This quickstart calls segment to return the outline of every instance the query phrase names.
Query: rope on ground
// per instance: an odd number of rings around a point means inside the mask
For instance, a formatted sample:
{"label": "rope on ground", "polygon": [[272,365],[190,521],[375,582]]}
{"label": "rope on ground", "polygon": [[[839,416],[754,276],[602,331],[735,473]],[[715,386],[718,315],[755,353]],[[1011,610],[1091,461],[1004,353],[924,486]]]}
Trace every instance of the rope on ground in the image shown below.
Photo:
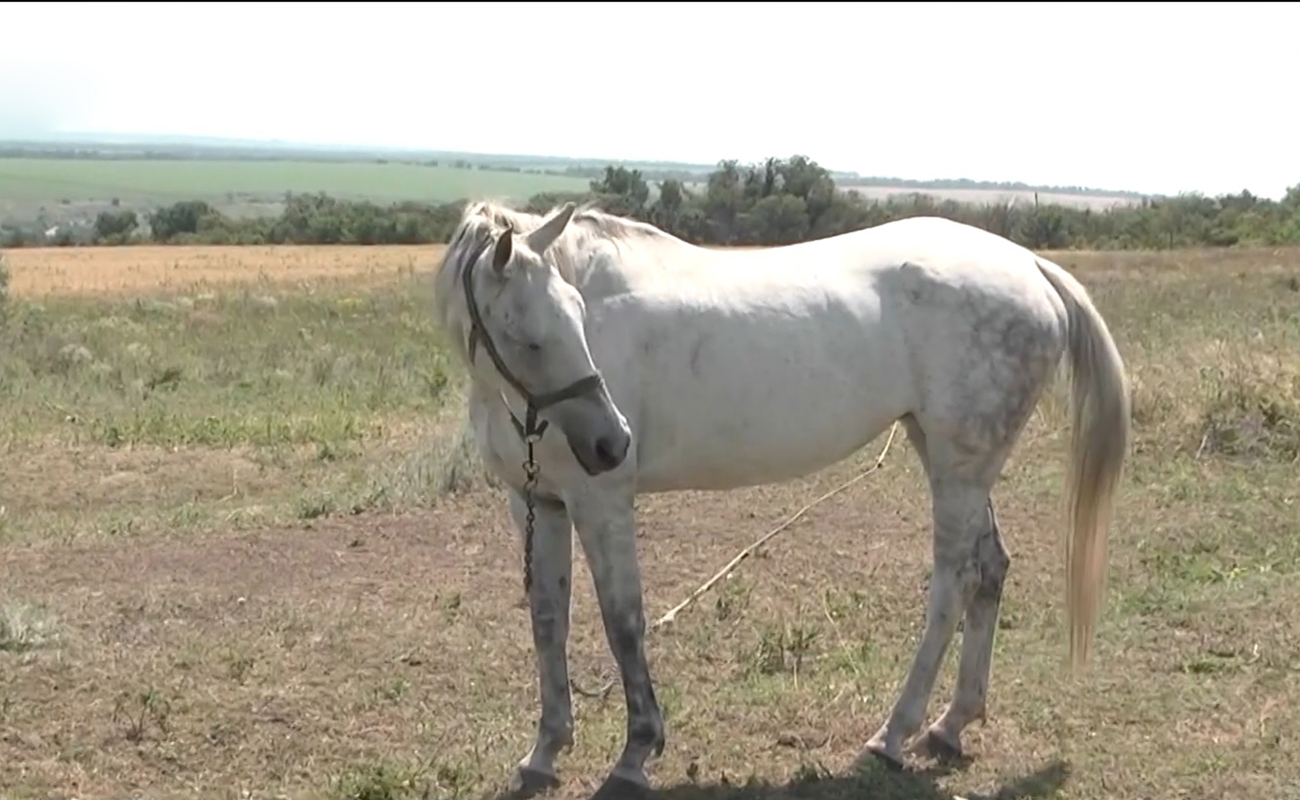
{"label": "rope on ground", "polygon": [[[810,502],[777,526],[742,550],[711,577],[690,594],[687,598],[656,620],[650,627],[650,633],[672,623],[680,613],[732,572],[734,568],[778,534],[787,529],[813,508],[856,484],[881,468],[890,450],[899,425],[895,421],[881,451],[872,465],[862,472]],[[587,691],[579,687],[576,682],[570,680],[571,689],[580,695],[592,698],[606,698],[615,683],[611,680],[598,691]]]}
{"label": "rope on ground", "polygon": [[683,601],[658,619],[651,626],[651,632],[673,622],[679,612],[686,608],[725,577],[741,562],[778,534],[787,529],[813,508],[857,483],[881,468],[890,449],[897,429],[897,422],[895,422],[881,452],[873,464],[866,470],[807,504],[779,525],[741,551],[729,562]]}

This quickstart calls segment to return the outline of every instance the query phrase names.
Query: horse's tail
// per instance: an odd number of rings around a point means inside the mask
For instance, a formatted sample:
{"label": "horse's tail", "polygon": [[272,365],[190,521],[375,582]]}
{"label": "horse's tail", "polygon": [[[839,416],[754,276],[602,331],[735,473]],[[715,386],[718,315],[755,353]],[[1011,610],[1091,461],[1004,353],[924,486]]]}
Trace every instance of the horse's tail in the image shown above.
{"label": "horse's tail", "polygon": [[1123,363],[1107,326],[1083,286],[1062,267],[1039,257],[1037,267],[1063,300],[1068,315],[1068,353],[1072,377],[1072,436],[1066,507],[1068,529],[1065,545],[1067,587],[1066,610],[1070,630],[1069,653],[1073,669],[1087,663],[1104,596],[1107,561],[1107,534],[1117,487],[1122,474],[1130,437],[1130,400]]}

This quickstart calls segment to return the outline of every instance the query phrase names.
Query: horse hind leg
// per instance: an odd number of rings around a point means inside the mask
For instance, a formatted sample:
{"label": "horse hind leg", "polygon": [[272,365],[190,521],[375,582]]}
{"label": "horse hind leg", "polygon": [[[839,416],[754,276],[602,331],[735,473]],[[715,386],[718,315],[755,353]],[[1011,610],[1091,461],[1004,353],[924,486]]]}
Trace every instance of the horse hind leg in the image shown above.
{"label": "horse hind leg", "polygon": [[903,762],[903,743],[919,730],[942,662],[968,598],[973,595],[978,579],[972,555],[971,531],[975,528],[975,514],[983,511],[987,503],[987,491],[978,485],[932,478],[935,524],[933,556],[934,564],[929,591],[925,628],[898,698],[887,720],[866,744],[867,751],[900,767]]}
{"label": "horse hind leg", "polygon": [[[983,586],[986,564],[995,565],[997,557],[982,555],[986,549],[993,554],[1001,540],[991,536],[989,493],[1010,448],[981,449],[928,435],[917,420],[908,416],[903,419],[930,481],[934,522],[933,567],[924,631],[903,687],[889,717],[868,742],[864,750],[896,766],[903,765],[903,743],[920,729],[939,669],[963,612],[967,614],[967,626],[973,624],[969,610]],[[979,680],[983,649],[978,636],[971,636],[969,630],[963,640],[963,670],[968,686],[957,709],[944,725],[963,721],[960,715],[977,705],[967,699],[977,691],[981,699],[988,679]],[[984,602],[973,621],[977,629],[986,622],[991,630],[996,624],[996,607]],[[988,570],[991,584],[995,570]]]}
{"label": "horse hind leg", "polygon": [[951,701],[940,717],[927,730],[917,749],[939,760],[959,760],[962,756],[961,733],[972,721],[984,719],[994,643],[1004,583],[1010,564],[1010,557],[1003,542],[992,501],[987,505],[987,520],[977,537],[975,559],[978,572],[978,583],[965,611],[961,650],[956,687]]}
{"label": "horse hind leg", "polygon": [[[1007,323],[997,340],[1018,339],[1030,344],[1016,352],[995,352],[993,358],[977,353],[967,359],[980,368],[960,371],[945,385],[936,386],[932,397],[949,399],[935,404],[939,413],[918,413],[909,424],[909,435],[922,455],[933,499],[933,568],[925,629],[901,693],[888,719],[867,743],[866,750],[897,765],[902,765],[902,744],[920,728],[938,671],[961,615],[967,616],[956,691],[947,711],[927,732],[925,743],[945,756],[960,752],[960,731],[983,712],[1002,588],[1009,563],[989,497],[1007,458],[1028,421],[1060,355],[1061,339],[1038,322]],[[1018,337],[1009,337],[1006,331],[1018,332]]]}

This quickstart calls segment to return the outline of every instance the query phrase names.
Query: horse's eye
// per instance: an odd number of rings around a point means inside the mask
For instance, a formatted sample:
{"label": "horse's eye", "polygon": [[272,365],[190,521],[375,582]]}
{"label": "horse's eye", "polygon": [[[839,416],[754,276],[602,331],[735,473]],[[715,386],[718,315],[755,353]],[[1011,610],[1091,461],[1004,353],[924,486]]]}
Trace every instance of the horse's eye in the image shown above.
{"label": "horse's eye", "polygon": [[529,342],[527,346],[530,351],[535,353],[540,352],[542,348],[541,344],[534,342]]}

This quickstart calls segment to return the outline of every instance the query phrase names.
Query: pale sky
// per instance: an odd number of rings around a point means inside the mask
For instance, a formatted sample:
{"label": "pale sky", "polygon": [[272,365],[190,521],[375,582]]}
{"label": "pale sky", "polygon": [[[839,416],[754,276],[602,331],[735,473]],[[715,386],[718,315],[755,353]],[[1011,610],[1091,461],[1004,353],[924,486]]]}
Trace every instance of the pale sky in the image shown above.
{"label": "pale sky", "polygon": [[0,5],[0,137],[71,131],[200,135],[503,153],[713,162],[806,154],[828,168],[913,179],[962,177],[1167,193],[1249,191],[1277,198],[1300,177],[1300,3],[873,4],[693,3],[166,4],[9,3]]}

